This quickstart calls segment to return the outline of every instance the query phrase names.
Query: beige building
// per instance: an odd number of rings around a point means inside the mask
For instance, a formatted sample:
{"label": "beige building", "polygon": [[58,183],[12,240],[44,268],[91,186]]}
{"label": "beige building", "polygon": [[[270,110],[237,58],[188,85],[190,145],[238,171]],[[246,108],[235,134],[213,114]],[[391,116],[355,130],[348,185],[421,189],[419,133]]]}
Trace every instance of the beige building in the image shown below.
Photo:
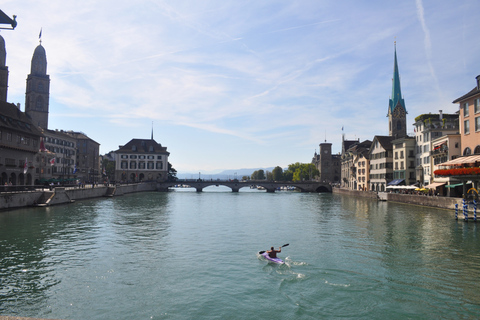
{"label": "beige building", "polygon": [[168,160],[169,152],[167,152],[167,148],[153,140],[153,134],[151,139],[133,139],[123,146],[120,146],[118,150],[114,151],[115,157],[115,180],[119,182],[164,181],[168,180]]}
{"label": "beige building", "polygon": [[403,137],[405,138],[397,139],[392,141],[393,153],[393,176],[394,182],[388,185],[412,185],[416,183],[415,168],[415,137]]}
{"label": "beige building", "polygon": [[387,136],[375,136],[369,152],[370,166],[370,190],[373,191],[382,192],[386,191],[387,184],[393,180],[393,152],[392,141],[395,137]]}

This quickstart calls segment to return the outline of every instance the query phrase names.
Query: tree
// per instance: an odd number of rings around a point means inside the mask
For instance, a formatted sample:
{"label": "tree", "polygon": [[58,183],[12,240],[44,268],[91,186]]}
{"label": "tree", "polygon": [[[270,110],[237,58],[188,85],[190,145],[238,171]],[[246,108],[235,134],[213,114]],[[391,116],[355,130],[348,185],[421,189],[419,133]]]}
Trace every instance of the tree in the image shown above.
{"label": "tree", "polygon": [[288,167],[288,170],[284,172],[284,173],[285,178],[289,178],[290,179],[286,181],[300,181],[311,180],[315,178],[315,177],[319,175],[319,172],[313,163],[303,164],[298,162],[294,164],[290,164]]}
{"label": "tree", "polygon": [[168,181],[176,181],[178,179],[176,175],[177,173],[176,168],[175,170],[169,161],[168,164]]}
{"label": "tree", "polygon": [[274,181],[272,172],[266,171],[266,179],[269,181]]}
{"label": "tree", "polygon": [[106,158],[104,158],[102,163],[102,167],[104,171],[101,173],[105,172],[105,175],[108,177],[109,181],[114,181],[115,179],[115,161],[111,161]]}
{"label": "tree", "polygon": [[283,169],[281,167],[277,166],[272,171],[272,177],[274,181],[283,181],[284,179]]}
{"label": "tree", "polygon": [[252,180],[265,180],[265,173],[263,169],[259,169],[261,170],[257,170],[253,172],[251,176]]}

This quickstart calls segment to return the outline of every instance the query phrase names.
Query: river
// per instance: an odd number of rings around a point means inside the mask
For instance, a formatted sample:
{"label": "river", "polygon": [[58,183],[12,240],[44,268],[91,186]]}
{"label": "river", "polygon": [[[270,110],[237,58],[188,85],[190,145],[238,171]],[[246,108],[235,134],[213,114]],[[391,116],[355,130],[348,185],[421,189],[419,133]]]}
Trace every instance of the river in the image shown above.
{"label": "river", "polygon": [[[209,187],[199,194],[192,189],[179,189],[166,193],[155,192],[131,194],[120,197],[79,201],[74,204],[43,208],[28,208],[0,213],[0,315],[62,319],[380,319],[476,319],[480,317],[480,297],[478,281],[480,272],[480,230],[474,222],[455,221],[453,210],[445,210],[329,194],[286,192],[268,193],[244,188],[235,194],[225,187]],[[258,251],[287,244],[279,255],[287,262],[283,266],[268,263],[257,255]]]}

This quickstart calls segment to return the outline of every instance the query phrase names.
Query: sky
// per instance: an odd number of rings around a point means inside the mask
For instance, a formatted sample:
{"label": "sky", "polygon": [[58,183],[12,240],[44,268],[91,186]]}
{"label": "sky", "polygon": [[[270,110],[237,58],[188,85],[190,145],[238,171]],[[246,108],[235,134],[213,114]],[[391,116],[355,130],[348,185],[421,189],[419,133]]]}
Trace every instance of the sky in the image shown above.
{"label": "sky", "polygon": [[374,135],[388,135],[387,107],[392,90],[394,51],[396,47],[402,92],[407,110],[408,132],[413,132],[414,117],[426,113],[455,113],[459,107],[451,102],[474,88],[480,71],[480,0],[407,0],[403,1],[379,0],[241,0],[177,0],[173,1],[151,0],[92,0],[76,1],[54,0],[3,0],[0,9],[9,16],[17,15],[16,30],[0,30],[0,34],[5,39],[9,72],[8,102],[25,104],[25,86],[34,50],[39,44],[39,33],[47,55],[47,73],[50,77],[50,100],[49,129],[81,131],[100,144],[101,155],[115,150],[133,139],[150,139],[153,130],[154,139],[170,152],[169,161],[178,172],[216,173],[226,169],[285,167],[294,162],[310,163],[321,142],[330,142],[334,153],[341,152],[342,135],[347,139],[373,140]]}

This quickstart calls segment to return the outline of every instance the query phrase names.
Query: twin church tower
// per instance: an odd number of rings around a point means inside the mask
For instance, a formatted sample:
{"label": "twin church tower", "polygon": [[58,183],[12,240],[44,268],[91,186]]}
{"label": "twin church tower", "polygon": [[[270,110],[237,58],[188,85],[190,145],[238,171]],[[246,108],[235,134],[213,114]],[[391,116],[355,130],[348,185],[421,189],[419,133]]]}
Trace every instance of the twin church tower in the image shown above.
{"label": "twin church tower", "polygon": [[[31,69],[30,73],[27,77],[26,83],[25,112],[31,119],[32,123],[44,129],[48,129],[49,99],[50,79],[48,74],[47,76],[47,66],[46,53],[41,43],[35,48],[31,63]],[[7,102],[8,80],[8,68],[6,65],[6,55],[5,42],[2,36],[0,34],[0,101]]]}

